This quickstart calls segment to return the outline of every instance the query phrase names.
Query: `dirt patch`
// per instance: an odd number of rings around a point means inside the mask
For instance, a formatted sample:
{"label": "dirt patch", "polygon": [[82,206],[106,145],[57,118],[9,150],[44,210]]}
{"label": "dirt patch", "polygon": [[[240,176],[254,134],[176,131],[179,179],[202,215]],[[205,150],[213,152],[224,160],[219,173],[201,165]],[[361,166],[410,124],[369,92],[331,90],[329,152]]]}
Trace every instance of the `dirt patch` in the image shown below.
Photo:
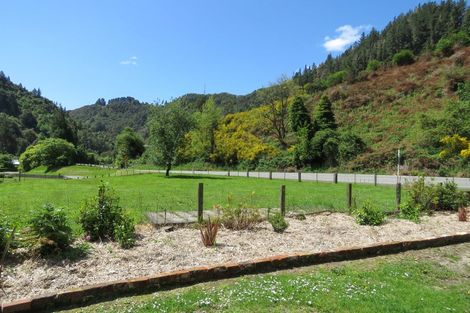
{"label": "dirt patch", "polygon": [[199,231],[193,227],[181,228],[168,232],[148,226],[139,227],[139,238],[137,247],[127,250],[122,249],[113,243],[91,243],[91,250],[88,256],[78,261],[29,259],[17,264],[8,265],[6,271],[7,276],[4,287],[7,296],[0,294],[0,300],[5,302],[20,298],[33,296],[76,287],[132,277],[141,276],[190,267],[228,262],[239,262],[257,258],[286,253],[303,252],[317,252],[337,248],[366,245],[383,242],[416,239],[465,231],[470,233],[470,223],[458,222],[456,214],[441,213],[428,217],[424,217],[420,224],[398,219],[388,219],[383,226],[361,226],[356,224],[353,217],[338,213],[324,213],[307,217],[304,221],[288,219],[290,226],[284,234],[275,233],[267,222],[262,223],[253,231],[233,231],[221,229],[218,236],[216,248],[205,248],[201,241]]}

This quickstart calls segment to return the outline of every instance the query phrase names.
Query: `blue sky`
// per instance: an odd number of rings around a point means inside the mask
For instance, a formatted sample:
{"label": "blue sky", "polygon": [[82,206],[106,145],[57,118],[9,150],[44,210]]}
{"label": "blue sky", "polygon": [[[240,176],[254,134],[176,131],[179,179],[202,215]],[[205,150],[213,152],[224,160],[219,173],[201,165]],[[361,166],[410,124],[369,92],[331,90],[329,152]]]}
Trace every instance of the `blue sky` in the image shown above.
{"label": "blue sky", "polygon": [[43,95],[71,109],[95,102],[97,98],[109,99],[122,96],[132,96],[140,100],[150,102],[174,98],[190,92],[205,93],[225,92],[245,94],[275,81],[283,74],[289,75],[306,64],[321,63],[331,50],[336,55],[361,33],[373,26],[380,30],[395,16],[414,8],[421,1],[407,0],[382,1],[372,0],[353,1],[239,0],[160,1],[156,0],[82,0],[78,1],[48,0],[0,0],[1,13],[0,24],[0,67],[14,82],[21,83],[29,89],[40,87]]}

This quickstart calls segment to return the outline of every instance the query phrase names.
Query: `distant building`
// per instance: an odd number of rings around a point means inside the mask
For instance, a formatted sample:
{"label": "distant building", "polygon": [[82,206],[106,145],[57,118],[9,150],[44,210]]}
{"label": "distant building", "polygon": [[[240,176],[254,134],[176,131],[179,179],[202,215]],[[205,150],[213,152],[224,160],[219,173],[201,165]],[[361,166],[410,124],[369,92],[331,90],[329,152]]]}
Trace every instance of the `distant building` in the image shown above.
{"label": "distant building", "polygon": [[18,159],[12,159],[12,161],[11,161],[14,166],[17,167],[21,164],[20,163]]}

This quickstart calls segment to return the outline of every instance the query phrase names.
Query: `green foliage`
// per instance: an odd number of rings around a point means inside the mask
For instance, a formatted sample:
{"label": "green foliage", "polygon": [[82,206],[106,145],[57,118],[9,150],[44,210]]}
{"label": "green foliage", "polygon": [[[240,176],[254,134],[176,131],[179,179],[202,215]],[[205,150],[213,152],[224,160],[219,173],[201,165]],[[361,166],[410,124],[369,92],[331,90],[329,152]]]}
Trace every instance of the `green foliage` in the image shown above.
{"label": "green foliage", "polygon": [[400,66],[407,65],[414,63],[414,55],[412,51],[407,49],[404,49],[394,54],[392,60],[393,64]]}
{"label": "green foliage", "polygon": [[412,203],[408,201],[400,205],[400,217],[418,223],[420,220],[421,210],[422,212],[421,206],[419,205],[412,204]]}
{"label": "green foliage", "polygon": [[48,254],[61,252],[69,248],[70,244],[73,240],[72,235],[72,230],[70,226],[65,213],[63,209],[54,207],[50,204],[45,204],[42,209],[35,212],[29,223],[31,231],[35,238],[40,250],[41,254],[46,255]]}
{"label": "green foliage", "polygon": [[305,128],[311,129],[311,120],[310,115],[307,109],[304,104],[302,97],[296,97],[293,102],[289,109],[289,120],[291,129],[295,132],[298,132],[301,128]]}
{"label": "green foliage", "polygon": [[326,78],[326,82],[325,82],[327,87],[331,87],[339,84],[343,82],[346,76],[347,72],[343,70],[331,74]]}
{"label": "green foliage", "polygon": [[362,139],[351,131],[347,131],[340,134],[339,138],[338,153],[338,159],[341,164],[344,164],[352,159],[361,153],[366,149],[366,145]]}
{"label": "green foliage", "polygon": [[366,201],[362,206],[353,210],[357,223],[361,225],[367,225],[376,226],[380,225],[384,222],[385,218],[385,213],[377,207],[373,205],[370,201]]}
{"label": "green foliage", "polygon": [[315,159],[312,153],[312,143],[310,131],[306,126],[297,131],[297,137],[298,141],[295,146],[294,153],[294,162],[297,168],[299,169],[308,165],[312,166]]}
{"label": "green foliage", "polygon": [[126,215],[119,203],[119,199],[116,194],[103,183],[100,184],[98,192],[98,195],[87,201],[83,205],[80,211],[79,222],[86,235],[92,240],[117,240],[123,248],[130,248],[134,243],[134,223],[132,219]]}
{"label": "green foliage", "polygon": [[375,60],[370,60],[367,64],[367,71],[372,72],[377,71],[381,65],[381,62],[377,60],[373,59]]}
{"label": "green foliage", "polygon": [[327,129],[334,129],[337,127],[335,121],[335,117],[332,108],[332,104],[329,98],[325,94],[321,99],[317,106],[316,110],[314,114],[313,123],[313,129],[315,132]]}
{"label": "green foliage", "polygon": [[177,157],[179,149],[183,146],[185,136],[188,132],[192,124],[191,116],[177,104],[169,106],[155,108],[151,119],[149,123],[151,138],[151,142],[155,147],[159,163],[165,165],[166,169],[166,175],[168,176],[169,172]]}
{"label": "green foliage", "polygon": [[418,207],[422,210],[428,212],[436,210],[446,210],[457,211],[459,207],[467,205],[469,201],[465,193],[457,189],[457,185],[453,182],[449,182],[434,184],[425,182],[424,177],[421,177],[409,185],[410,206]]}
{"label": "green foliage", "polygon": [[316,163],[328,166],[335,166],[337,163],[338,152],[338,148],[339,142],[337,132],[331,129],[325,129],[315,133],[315,135],[312,139],[311,143],[311,147],[312,157],[315,162]]}
{"label": "green foliage", "polygon": [[115,163],[120,167],[127,167],[129,161],[137,158],[145,151],[143,139],[135,132],[129,127],[127,127],[116,137],[115,152],[116,158]]}
{"label": "green foliage", "polygon": [[463,47],[470,45],[470,35],[464,31],[459,31],[461,32],[454,33],[448,36],[441,38],[436,45],[435,50],[437,53],[443,56],[451,56],[454,52],[454,47],[458,46]]}
{"label": "green foliage", "polygon": [[76,150],[74,145],[62,139],[56,138],[49,138],[47,139],[41,140],[36,144],[27,148],[27,149],[20,157],[20,165],[23,171],[28,171],[42,165],[50,169],[54,167],[65,166],[74,164],[76,159]]}
{"label": "green foliage", "polygon": [[134,246],[136,241],[135,228],[135,223],[133,219],[129,216],[127,214],[123,214],[120,219],[120,222],[116,224],[114,232],[115,240],[119,243],[121,247],[126,249],[130,248]]}
{"label": "green foliage", "polygon": [[7,245],[7,241],[9,240],[9,237],[12,233],[14,227],[7,217],[2,213],[0,211],[0,259]]}
{"label": "green foliage", "polygon": [[10,170],[14,170],[15,169],[13,164],[12,162],[13,156],[8,154],[1,154],[0,152],[0,171]]}
{"label": "green foliage", "polygon": [[278,233],[282,233],[287,229],[289,225],[283,216],[279,213],[275,213],[270,215],[268,220],[269,222],[272,226],[274,231]]}
{"label": "green foliage", "polygon": [[21,138],[21,134],[20,125],[17,119],[8,115],[4,113],[0,113],[0,153],[16,154],[20,149],[20,145],[19,138]]}

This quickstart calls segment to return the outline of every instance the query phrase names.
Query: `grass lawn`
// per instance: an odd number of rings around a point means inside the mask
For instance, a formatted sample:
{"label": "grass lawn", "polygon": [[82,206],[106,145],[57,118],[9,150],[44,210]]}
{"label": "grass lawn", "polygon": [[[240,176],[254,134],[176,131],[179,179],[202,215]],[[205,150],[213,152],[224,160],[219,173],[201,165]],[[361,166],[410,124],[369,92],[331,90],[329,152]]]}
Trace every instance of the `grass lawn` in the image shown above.
{"label": "grass lawn", "polygon": [[[131,176],[104,177],[103,180],[116,191],[121,200],[121,205],[128,210],[140,222],[144,217],[143,213],[148,211],[175,210],[188,211],[197,209],[197,186],[199,182],[204,182],[204,207],[209,209],[218,204],[224,205],[228,204],[228,195],[232,198],[231,205],[235,206],[241,203],[257,208],[279,207],[279,191],[281,183],[286,185],[286,205],[289,210],[295,210],[312,211],[326,209],[338,211],[347,211],[346,196],[347,184],[339,184],[274,180],[234,177],[188,176],[176,174],[166,179],[162,174],[144,174]],[[97,192],[101,178],[94,178],[78,180],[38,179],[28,178],[19,182],[15,179],[6,179],[0,186],[0,210],[8,216],[21,223],[29,217],[29,212],[41,206],[47,202],[64,208],[75,224],[79,209],[84,200],[94,196]],[[376,205],[386,211],[395,210],[395,189],[391,187],[358,184],[353,186],[353,194],[358,205],[369,199]]]}
{"label": "grass lawn", "polygon": [[[297,269],[266,275],[259,275],[208,283],[167,291],[162,291],[147,295],[124,298],[70,311],[73,312],[251,312],[368,312],[372,313],[379,312],[470,312],[470,280],[468,273],[470,266],[469,243],[456,246],[415,251],[399,255]],[[445,256],[450,254],[459,261],[452,261]],[[461,250],[462,255],[455,254],[455,249]]]}

